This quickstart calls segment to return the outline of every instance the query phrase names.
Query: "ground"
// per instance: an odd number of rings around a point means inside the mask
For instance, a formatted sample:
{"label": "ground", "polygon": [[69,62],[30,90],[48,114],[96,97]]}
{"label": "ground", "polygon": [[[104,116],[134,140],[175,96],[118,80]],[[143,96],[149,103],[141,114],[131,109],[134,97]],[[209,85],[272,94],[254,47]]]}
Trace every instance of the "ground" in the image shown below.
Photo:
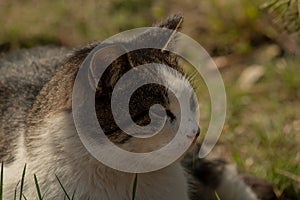
{"label": "ground", "polygon": [[[300,86],[300,66],[299,49],[295,42],[299,35],[291,35],[282,30],[280,26],[272,21],[273,16],[265,10],[261,9],[262,1],[230,0],[199,1],[195,0],[184,1],[168,0],[164,1],[136,0],[125,1],[117,0],[105,0],[98,4],[96,0],[80,1],[35,1],[1,0],[0,5],[0,48],[1,52],[21,48],[27,48],[39,45],[50,44],[70,46],[79,46],[98,40],[102,40],[123,30],[144,26],[148,26],[171,13],[180,12],[184,14],[185,20],[183,31],[198,41],[211,54],[219,68],[225,83],[227,98],[227,115],[225,125],[218,146],[225,150],[221,152],[221,156],[231,161],[236,161],[239,171],[251,173],[273,182],[279,195],[283,194],[291,199],[300,199]],[[201,98],[201,126],[204,134],[209,121],[209,99],[205,85],[200,80],[197,84],[198,94]]]}

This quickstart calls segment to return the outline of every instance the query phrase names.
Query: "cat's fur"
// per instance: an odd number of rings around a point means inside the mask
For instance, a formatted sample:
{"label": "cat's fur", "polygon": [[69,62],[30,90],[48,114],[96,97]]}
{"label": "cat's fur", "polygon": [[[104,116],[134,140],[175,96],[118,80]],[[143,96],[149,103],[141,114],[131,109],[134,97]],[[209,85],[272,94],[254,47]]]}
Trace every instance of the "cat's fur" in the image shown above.
{"label": "cat's fur", "polygon": [[[91,156],[82,144],[76,131],[72,114],[72,91],[75,77],[82,62],[96,45],[90,46],[77,50],[53,47],[43,47],[15,52],[0,59],[0,109],[1,113],[0,136],[0,160],[4,160],[5,164],[4,171],[4,199],[11,199],[16,185],[20,179],[24,164],[27,163],[27,169],[24,195],[29,199],[36,199],[37,195],[32,174],[36,174],[46,199],[63,199],[64,195],[55,175],[60,179],[65,188],[71,195],[74,190],[76,199],[105,200],[112,200],[131,199],[134,178],[135,174],[119,172],[104,165]],[[202,159],[195,159],[189,154],[183,161],[183,165],[178,161],[165,168],[154,172],[139,174],[136,195],[136,199],[147,200],[166,200],[211,199],[215,197],[215,191],[219,193],[222,199],[258,199],[248,186],[240,179],[237,173],[222,162],[209,161]],[[142,51],[137,51],[126,54],[113,63],[98,84],[96,96],[96,109],[98,120],[108,137],[119,146],[128,150],[139,152],[147,152],[149,149],[143,149],[145,146],[140,139],[131,138],[118,129],[112,118],[108,100],[114,85],[121,75],[133,67],[147,63],[155,62],[162,63],[182,72],[175,56],[168,52],[150,49],[146,49]],[[176,115],[177,103],[172,103],[167,91],[163,88],[152,89],[155,86],[148,86],[136,93],[130,106],[133,116],[139,116],[139,112],[149,108],[151,103],[160,103]],[[184,77],[178,74],[171,74],[167,71],[160,71],[161,77],[167,84],[177,80],[179,89],[186,81]],[[175,15],[158,24],[157,26],[177,30],[183,16]],[[149,150],[157,148],[166,143],[165,137],[157,137],[149,142],[155,144]],[[150,99],[150,104],[141,104],[141,98],[155,93],[156,98]],[[149,123],[149,115],[138,118],[135,122],[142,125]],[[170,118],[168,122],[171,126],[174,121]],[[191,131],[198,131],[191,126]],[[165,130],[167,135],[171,130]],[[234,196],[237,192],[238,196]]]}

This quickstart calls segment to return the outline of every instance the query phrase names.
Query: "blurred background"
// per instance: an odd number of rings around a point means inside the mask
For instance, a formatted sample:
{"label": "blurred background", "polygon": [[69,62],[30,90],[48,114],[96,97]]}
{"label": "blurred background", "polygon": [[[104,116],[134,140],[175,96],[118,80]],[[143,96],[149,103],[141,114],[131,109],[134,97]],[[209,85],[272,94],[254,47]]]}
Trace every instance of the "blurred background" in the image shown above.
{"label": "blurred background", "polygon": [[[181,13],[185,16],[182,32],[197,40],[211,55],[219,68],[223,77],[226,88],[228,104],[227,116],[223,132],[213,155],[224,158],[230,162],[235,162],[241,172],[250,173],[268,180],[274,184],[277,194],[283,199],[300,199],[300,39],[299,35],[300,25],[300,3],[296,0],[257,0],[253,1],[243,0],[213,0],[209,1],[199,0],[103,0],[99,1],[93,0],[80,1],[64,0],[41,1],[35,0],[0,0],[0,55],[21,48],[29,48],[41,45],[60,45],[72,47],[84,46],[89,43],[103,40],[119,32],[133,28],[148,26],[160,20],[173,13]],[[200,82],[197,87],[201,105],[201,126],[204,133],[209,121],[209,96],[205,90],[205,84]]]}

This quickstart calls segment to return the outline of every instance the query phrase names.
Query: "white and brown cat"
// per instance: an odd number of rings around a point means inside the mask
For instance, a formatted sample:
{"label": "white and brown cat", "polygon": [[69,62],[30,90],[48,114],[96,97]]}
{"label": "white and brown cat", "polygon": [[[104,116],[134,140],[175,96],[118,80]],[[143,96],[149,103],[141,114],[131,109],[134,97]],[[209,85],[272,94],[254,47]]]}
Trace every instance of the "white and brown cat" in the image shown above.
{"label": "white and brown cat", "polygon": [[[24,165],[28,165],[25,179],[24,194],[29,200],[38,198],[32,174],[36,174],[42,191],[45,195],[44,199],[64,199],[64,194],[56,178],[56,174],[69,194],[75,191],[75,199],[92,200],[128,200],[132,198],[132,191],[135,174],[121,172],[108,167],[95,159],[85,148],[81,142],[75,128],[72,112],[72,93],[74,81],[82,62],[98,43],[77,50],[55,47],[39,47],[28,50],[22,50],[0,57],[0,64],[0,160],[4,161],[4,199],[12,199],[15,188],[21,177]],[[135,200],[178,200],[215,199],[215,191],[224,199],[263,199],[247,186],[234,169],[221,161],[211,161],[204,159],[195,159],[189,153],[182,161],[178,161],[160,170],[138,175],[138,181]],[[143,140],[132,137],[122,132],[114,122],[110,106],[110,99],[113,87],[120,77],[129,70],[140,65],[154,62],[168,65],[180,73],[175,74],[163,68],[157,74],[157,78],[168,85],[176,82],[178,91],[183,90],[187,80],[183,74],[183,70],[177,61],[177,57],[170,52],[153,49],[144,49],[127,53],[112,63],[100,80],[95,97],[97,118],[107,137],[118,146],[131,151],[142,152],[149,151]],[[180,109],[176,100],[165,88],[150,84],[137,91],[131,99],[130,107],[133,120],[140,125],[149,123],[149,107],[155,103],[161,104],[167,111],[168,117],[165,126],[164,133],[147,141],[153,149],[160,147],[168,141],[166,135],[172,135],[172,127],[178,126]],[[155,26],[171,29],[177,31],[182,21],[182,15],[174,15],[159,23]],[[134,43],[146,36],[142,34],[134,39],[127,41],[119,41],[118,44]],[[192,127],[190,131],[199,131]],[[101,44],[105,46],[110,44]]]}

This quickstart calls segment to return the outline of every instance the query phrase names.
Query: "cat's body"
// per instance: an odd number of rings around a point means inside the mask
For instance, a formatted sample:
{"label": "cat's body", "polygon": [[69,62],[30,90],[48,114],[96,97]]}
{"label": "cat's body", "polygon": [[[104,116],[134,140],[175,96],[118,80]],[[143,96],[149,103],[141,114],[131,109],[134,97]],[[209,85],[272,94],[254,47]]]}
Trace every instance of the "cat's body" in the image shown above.
{"label": "cat's body", "polygon": [[[70,56],[70,50],[54,48],[52,53],[48,53],[51,48],[40,48],[27,52],[11,55],[11,62],[6,57],[1,63],[2,74],[1,85],[3,85],[1,97],[2,111],[1,147],[1,160],[5,160],[4,175],[4,196],[8,199],[13,198],[14,190],[20,178],[25,162],[27,166],[24,194],[29,200],[37,197],[33,176],[35,174],[39,181],[41,189],[45,194],[45,199],[62,199],[65,195],[56,177],[57,175],[70,195],[75,191],[75,199],[88,199],[92,200],[101,199],[131,199],[135,174],[120,172],[104,165],[93,157],[82,144],[75,128],[72,112],[72,92],[74,81],[80,66],[86,56],[96,46],[90,46],[77,51]],[[178,161],[158,171],[138,175],[138,182],[136,194],[136,199],[159,199],[163,200],[174,199],[188,200],[187,182],[180,162]],[[49,72],[45,78],[38,75],[44,70]],[[19,85],[9,86],[14,81],[19,81]],[[20,100],[24,101],[24,96],[26,100],[22,105]],[[10,113],[8,109],[15,109]],[[17,116],[12,118],[11,114]],[[8,140],[3,142],[2,138]],[[150,91],[152,88],[145,89]]]}
{"label": "cat's body", "polygon": [[29,111],[31,108],[36,97],[44,86],[52,77],[57,69],[61,67],[63,62],[71,51],[64,48],[50,47],[41,47],[28,50],[20,50],[7,55],[0,59],[0,109],[1,113],[0,117],[1,121],[0,128],[0,135],[1,139],[0,148],[0,158],[8,163],[14,161],[16,156],[17,144],[19,136],[23,134],[26,128],[25,122]]}
{"label": "cat's body", "polygon": [[[38,199],[32,174],[36,174],[42,191],[45,195],[45,199],[63,199],[64,193],[57,179],[59,178],[70,196],[75,192],[75,199],[106,200],[120,200],[131,199],[133,192],[133,185],[135,174],[121,172],[106,166],[94,158],[82,144],[75,128],[72,112],[72,91],[76,75],[82,62],[96,45],[74,51],[69,49],[54,47],[42,47],[26,51],[20,51],[4,57],[0,59],[0,102],[1,118],[0,133],[0,160],[4,160],[5,164],[4,171],[4,199],[12,199],[15,187],[21,178],[24,165],[27,164],[24,192],[27,199]],[[160,170],[138,175],[137,182],[136,199],[147,200],[183,200],[210,199],[215,197],[215,191],[220,193],[222,199],[232,199],[233,192],[226,193],[235,188],[234,184],[238,184],[237,199],[258,199],[254,193],[243,182],[233,170],[226,170],[225,164],[215,165],[205,165],[211,161],[196,159],[200,164],[198,169],[194,169],[191,161],[195,158],[186,157],[183,165],[178,161]],[[107,134],[110,139],[126,149],[137,151],[148,151],[140,141],[126,137],[115,129],[115,124],[111,125],[111,114],[103,109],[106,105],[104,100],[106,96],[101,92],[106,91],[110,88],[105,88],[105,84],[112,84],[115,71],[108,71],[107,77],[102,80],[103,85],[95,99],[99,100],[98,117],[107,132],[114,131],[118,134]],[[138,65],[156,60],[161,63],[165,63],[180,71],[177,65],[177,61],[167,54],[160,55],[159,51],[150,50],[144,54],[154,55],[145,59],[141,56],[141,60],[134,58],[134,54],[129,56],[130,62],[122,58],[112,66],[117,70],[120,63],[123,64]],[[162,78],[167,83],[179,79],[177,89],[186,83],[181,76],[161,70]],[[160,27],[167,27],[175,30],[181,17],[176,16],[161,23]],[[160,99],[155,99],[163,102],[164,106],[176,115],[176,109],[168,97],[167,101]],[[155,148],[160,142],[164,144],[167,137],[155,137],[152,142],[154,146],[150,148]],[[196,174],[202,169],[206,169],[207,176]],[[149,118],[144,117],[136,120],[142,124]],[[133,107],[133,113],[141,106],[137,102]],[[152,88],[148,87],[143,90],[151,94]],[[173,121],[172,117],[168,122],[172,128]],[[190,131],[197,131],[193,126]],[[162,90],[162,96],[167,94]],[[138,96],[144,96],[141,92]]]}
{"label": "cat's body", "polygon": [[[57,175],[70,195],[76,190],[76,199],[89,199],[93,200],[100,199],[130,199],[132,194],[133,182],[135,174],[123,173],[112,169],[102,164],[89,154],[80,141],[75,129],[71,113],[67,111],[63,111],[47,117],[48,119],[43,121],[42,126],[36,127],[40,135],[35,139],[40,140],[39,147],[32,148],[30,152],[35,156],[26,156],[26,160],[20,159],[16,164],[16,168],[12,165],[5,169],[6,189],[14,188],[20,178],[24,163],[27,162],[26,188],[24,193],[30,200],[37,195],[35,188],[30,186],[34,185],[33,178],[33,173],[36,174],[42,187],[40,189],[46,193],[46,199],[63,199],[64,194],[55,176]],[[187,199],[187,184],[181,167],[178,162],[164,169],[156,172],[138,175],[137,199],[160,199],[164,200],[173,199]],[[157,185],[158,182],[164,185],[163,187]],[[13,180],[12,186],[8,180]],[[12,198],[12,193],[8,194]],[[14,175],[13,178],[9,175]]]}

